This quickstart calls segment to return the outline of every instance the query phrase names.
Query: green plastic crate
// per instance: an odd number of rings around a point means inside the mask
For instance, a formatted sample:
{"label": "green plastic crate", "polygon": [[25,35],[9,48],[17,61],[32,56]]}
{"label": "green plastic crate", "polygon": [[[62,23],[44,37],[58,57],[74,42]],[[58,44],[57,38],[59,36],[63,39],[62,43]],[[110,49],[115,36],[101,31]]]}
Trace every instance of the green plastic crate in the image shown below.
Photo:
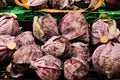
{"label": "green plastic crate", "polygon": [[[21,20],[33,20],[33,17],[36,16],[42,16],[47,14],[47,13],[39,11],[40,10],[29,10],[19,6],[9,6],[7,5],[4,10],[1,10],[0,12],[3,13],[13,13],[17,15],[19,17],[16,19]],[[104,3],[100,8],[94,11],[82,13],[85,15],[86,19],[91,21],[99,17],[99,14],[103,13],[107,14],[113,19],[115,19],[119,24],[120,22],[120,10],[113,11],[111,10],[106,9],[106,5]],[[55,17],[59,22],[60,20],[64,15],[66,13],[55,13],[57,14],[53,13],[52,12],[52,16]]]}

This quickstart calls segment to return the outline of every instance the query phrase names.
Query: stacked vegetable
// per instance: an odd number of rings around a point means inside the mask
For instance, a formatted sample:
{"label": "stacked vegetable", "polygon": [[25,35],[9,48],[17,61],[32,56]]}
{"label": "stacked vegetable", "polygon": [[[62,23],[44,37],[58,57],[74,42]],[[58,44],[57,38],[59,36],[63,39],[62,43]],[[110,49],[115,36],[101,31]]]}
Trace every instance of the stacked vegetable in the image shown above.
{"label": "stacked vegetable", "polygon": [[28,31],[22,32],[18,22],[15,18],[16,18],[16,15],[10,14],[3,14],[3,15],[0,19],[0,44],[1,42],[0,51],[0,67],[5,67],[9,64],[8,68],[7,66],[7,71],[10,72],[11,76],[16,78],[17,77],[24,75],[22,74],[27,74],[26,72],[30,71],[29,65],[30,65],[31,60],[37,60],[35,59],[39,58],[43,56],[42,50],[41,52],[40,46],[35,43],[34,38],[31,31]]}
{"label": "stacked vegetable", "polygon": [[42,9],[46,8],[53,9],[79,9],[83,8],[81,9],[88,8],[92,8],[100,1],[96,0],[38,0],[40,1],[36,0],[27,0],[27,2],[23,4],[24,3],[22,3],[18,0],[14,0],[17,5],[25,7],[28,9]]}
{"label": "stacked vegetable", "polygon": [[[33,26],[33,32],[29,31],[21,31],[21,28],[15,18],[17,16],[9,14],[4,14],[0,19],[0,35],[0,40],[1,44],[0,51],[0,60],[1,68],[6,66],[6,69],[10,74],[13,78],[17,78],[21,76],[29,75],[31,73],[36,72],[36,73],[41,79],[46,80],[55,80],[59,79],[63,72],[65,78],[68,79],[74,80],[79,79],[83,79],[87,74],[89,70],[89,66],[87,62],[89,61],[89,51],[88,47],[89,41],[89,26],[85,18],[82,13],[76,12],[73,12],[66,14],[63,18],[58,24],[57,20],[54,18],[49,14],[40,17],[36,16],[34,17]],[[44,44],[40,44],[35,41],[35,39],[39,40]],[[2,65],[5,64],[7,65]]]}
{"label": "stacked vegetable", "polygon": [[107,16],[108,15],[103,14],[99,17],[100,18],[95,21],[97,22],[94,22],[92,26],[92,30],[91,34],[92,34],[93,45],[99,45],[95,50],[93,53],[92,58],[93,65],[95,69],[99,74],[103,74],[107,75],[108,78],[110,78],[119,73],[120,72],[119,69],[120,65],[119,63],[120,55],[119,57],[120,53],[119,49],[120,47],[119,38],[120,32],[118,28],[117,27],[116,21]]}
{"label": "stacked vegetable", "polygon": [[62,70],[64,72],[64,76],[65,78],[70,80],[83,79],[87,74],[89,70],[89,66],[87,62],[89,61],[89,49],[88,51],[89,36],[88,31],[89,33],[89,26],[85,18],[82,13],[76,12],[72,12],[67,14],[60,20],[58,27],[56,20],[48,14],[48,15],[40,17],[34,17],[33,28],[33,30],[34,36],[42,42],[44,43],[41,48],[45,56],[35,61],[32,61],[32,62],[31,66],[33,67],[40,78],[44,80],[55,80],[59,79]]}
{"label": "stacked vegetable", "polygon": [[15,36],[21,32],[19,25],[17,21],[16,19],[15,21],[15,16],[14,16],[11,14],[4,14],[0,19],[0,65],[7,65],[4,63],[8,63],[11,59],[12,54],[14,53],[14,49],[16,46],[15,40]]}
{"label": "stacked vegetable", "polygon": [[[92,60],[94,68],[96,71],[106,75],[110,78],[116,73],[116,74],[120,72],[119,70],[118,70],[120,66],[119,61],[120,56],[119,58],[120,36],[120,32],[118,28],[117,29],[117,24],[115,20],[109,17],[104,14],[102,15],[97,19],[95,21],[91,26],[91,32],[89,32],[90,27],[83,14],[79,12],[72,12],[68,13],[62,18],[60,22],[59,22],[49,14],[48,14],[44,16],[35,16],[33,20],[33,31],[22,31],[17,20],[16,21],[16,16],[12,14],[4,14],[0,19],[0,51],[0,68],[5,67],[6,67],[7,73],[8,71],[13,78],[17,78],[22,76],[29,75],[32,73],[37,74],[40,79],[45,80],[58,80],[61,76],[62,75],[68,80],[80,80],[84,79],[86,75],[87,75],[89,70],[89,66],[88,62],[91,60],[90,55],[90,51],[88,47],[97,46],[92,55]],[[89,33],[91,34],[92,42],[92,46],[89,46],[90,42],[89,37]],[[40,43],[36,42],[36,40],[40,40]]]}
{"label": "stacked vegetable", "polygon": [[32,34],[32,32],[28,31],[24,32],[23,32],[16,36],[16,43],[17,47],[16,45],[16,51],[13,53],[12,57],[12,61],[11,62],[6,69],[11,75],[12,77],[17,78],[21,76],[29,74],[32,70],[29,66],[30,66],[31,61],[34,61],[38,59],[43,56],[43,54],[41,50],[40,46],[35,43],[34,38]]}

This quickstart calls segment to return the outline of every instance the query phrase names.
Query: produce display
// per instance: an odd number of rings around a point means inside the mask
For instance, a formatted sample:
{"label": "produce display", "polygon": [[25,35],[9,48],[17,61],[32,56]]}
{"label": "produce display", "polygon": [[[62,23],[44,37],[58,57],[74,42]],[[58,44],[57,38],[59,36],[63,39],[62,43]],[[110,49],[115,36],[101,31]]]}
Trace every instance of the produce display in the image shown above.
{"label": "produce display", "polygon": [[[120,55],[120,33],[119,29],[120,29],[120,13],[119,1],[115,0],[19,0],[0,0],[4,5],[0,6],[1,11],[0,16],[0,79],[18,79],[44,80],[120,80],[120,69],[119,71],[120,65],[119,61]],[[95,10],[100,7],[102,8]]]}
{"label": "produce display", "polygon": [[74,9],[87,8],[91,8],[95,6],[99,1],[100,0],[38,0],[40,1],[36,0],[27,0],[27,2],[26,3],[22,3],[18,0],[14,0],[16,4],[21,5],[19,6],[23,6],[29,9],[31,8],[32,9],[40,9],[45,8],[60,9]]}
{"label": "produce display", "polygon": [[[63,69],[64,68],[67,66],[67,60],[71,66],[74,62],[74,58],[78,63],[78,68],[76,67],[76,69],[80,69],[80,70],[77,75],[76,75],[78,79],[81,79],[86,76],[89,70],[89,66],[87,63],[90,56],[89,57],[89,52],[88,48],[89,38],[88,29],[89,27],[87,22],[84,16],[79,12],[72,12],[65,15],[58,24],[57,20],[53,18],[50,14],[46,14],[45,16],[41,16],[40,18],[36,19],[38,17],[34,17],[33,24],[33,31],[21,31],[20,26],[19,28],[20,32],[16,35],[13,36],[13,41],[11,38],[11,43],[7,44],[9,43],[6,42],[8,49],[9,51],[9,49],[15,51],[12,53],[11,54],[9,63],[7,63],[6,71],[9,73],[10,73],[11,77],[15,78],[19,78],[19,77],[28,75],[30,72],[34,71],[41,79],[46,80],[50,80],[48,79],[55,80],[56,80],[60,78],[61,74],[65,72],[65,77],[67,80],[67,75],[69,75],[70,74]],[[69,24],[68,29],[63,30],[66,32],[70,29],[72,28],[75,31],[73,32],[72,30],[67,33],[68,36],[67,36],[60,31],[63,26],[64,28],[65,20],[67,18],[71,20],[65,23]],[[36,44],[36,42],[35,40],[43,41],[43,44]],[[75,27],[71,23],[71,21],[75,21],[73,22],[76,23]],[[6,53],[2,56],[3,58],[9,53]],[[73,59],[73,62],[69,62],[69,60]],[[73,34],[72,37],[73,37],[71,40],[71,33]],[[4,50],[4,47],[1,47],[2,50]],[[3,16],[0,18],[4,18],[4,14]],[[7,48],[5,46],[5,52]],[[70,18],[71,16],[75,18]],[[81,33],[83,36],[83,37],[80,35]],[[81,30],[79,34],[79,30]],[[85,37],[84,39],[84,35],[85,33]],[[71,74],[75,75],[74,73]],[[78,30],[77,30],[76,28],[78,28]],[[37,37],[40,36],[40,38]],[[76,20],[78,19],[79,21]],[[43,32],[42,34],[40,33]],[[65,63],[64,65],[62,64]],[[83,28],[82,26],[83,24]]]}

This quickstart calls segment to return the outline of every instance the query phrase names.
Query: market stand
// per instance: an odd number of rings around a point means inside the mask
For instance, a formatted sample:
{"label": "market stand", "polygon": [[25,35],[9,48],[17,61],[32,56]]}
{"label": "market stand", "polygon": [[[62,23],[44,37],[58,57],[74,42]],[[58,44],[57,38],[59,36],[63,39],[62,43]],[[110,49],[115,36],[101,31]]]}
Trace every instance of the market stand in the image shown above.
{"label": "market stand", "polygon": [[[4,13],[13,13],[17,15],[17,20],[19,21],[20,25],[20,26],[24,27],[22,29],[23,31],[30,30],[31,32],[32,28],[32,21],[34,16],[42,16],[47,14],[46,12],[42,12],[38,10],[29,10],[19,6],[8,6],[8,5],[2,10],[1,11],[0,15],[2,15]],[[83,12],[83,13],[85,16],[88,22],[89,24],[90,22],[90,24],[94,22],[94,20],[98,18],[99,14],[104,13],[104,14],[108,14],[111,18],[116,20],[117,21],[117,25],[119,26],[117,26],[120,30],[120,10],[113,11],[108,9],[106,9],[106,6],[103,2],[103,5],[98,9],[94,11],[87,12]],[[92,66],[89,67],[91,68],[85,80],[107,80],[107,77],[103,75],[99,75],[95,72],[91,63],[92,62],[88,63]],[[6,79],[15,80],[17,79],[13,79],[5,70],[5,68],[4,68],[0,70],[0,79]],[[34,76],[30,77],[32,76],[27,76],[18,78],[18,80],[36,80],[40,79],[34,74],[31,74]],[[66,13],[51,13],[53,17],[55,17],[59,22],[60,20],[64,15]],[[120,74],[117,75],[110,80],[119,80],[120,78]],[[63,80],[63,76],[61,76],[60,80]],[[92,48],[91,51],[92,54],[94,48]],[[91,46],[91,43],[90,44]]]}

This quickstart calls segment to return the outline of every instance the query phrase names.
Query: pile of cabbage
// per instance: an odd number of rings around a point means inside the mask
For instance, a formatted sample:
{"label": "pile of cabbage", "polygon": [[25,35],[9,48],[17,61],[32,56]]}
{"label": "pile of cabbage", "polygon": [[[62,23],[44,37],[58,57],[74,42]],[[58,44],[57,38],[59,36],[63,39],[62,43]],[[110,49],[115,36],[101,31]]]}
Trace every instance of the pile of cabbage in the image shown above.
{"label": "pile of cabbage", "polygon": [[[87,74],[89,70],[89,67],[88,63],[90,58],[90,55],[88,47],[89,43],[89,25],[86,20],[84,16],[84,15],[79,12],[72,12],[67,14],[62,18],[60,22],[59,22],[53,17],[49,14],[47,14],[44,16],[35,16],[33,20],[33,31],[22,31],[18,21],[16,19],[17,16],[12,14],[4,14],[0,19],[0,47],[0,62],[1,68],[6,66],[6,71],[10,73],[11,77],[16,78],[29,75],[32,73],[37,74],[40,79],[45,80],[55,80],[59,79],[63,72],[66,79],[76,80],[77,79],[84,79]],[[40,43],[35,41],[39,40],[41,42]]]}
{"label": "pile of cabbage", "polygon": [[[96,19],[96,21],[90,26],[88,22],[86,20],[83,14],[79,12],[69,12],[58,22],[54,17],[49,14],[47,14],[43,16],[35,16],[33,20],[33,24],[32,26],[33,31],[22,31],[18,21],[16,19],[16,15],[10,14],[4,14],[0,19],[0,68],[5,67],[6,67],[6,71],[10,73],[11,77],[16,78],[18,78],[24,76],[29,75],[32,73],[37,74],[38,77],[43,80],[58,80],[62,76],[68,80],[80,80],[85,79],[90,69],[88,64],[91,60],[92,61],[94,69],[99,73],[107,75],[109,79],[110,78],[119,73],[120,71],[118,70],[120,66],[119,61],[120,55],[119,57],[120,37],[120,32],[118,28],[117,29],[117,24],[115,20],[110,18],[105,17],[102,14],[102,18]],[[90,48],[96,46],[95,48],[93,53],[90,49]],[[91,40],[90,38],[92,38],[92,42]]]}

